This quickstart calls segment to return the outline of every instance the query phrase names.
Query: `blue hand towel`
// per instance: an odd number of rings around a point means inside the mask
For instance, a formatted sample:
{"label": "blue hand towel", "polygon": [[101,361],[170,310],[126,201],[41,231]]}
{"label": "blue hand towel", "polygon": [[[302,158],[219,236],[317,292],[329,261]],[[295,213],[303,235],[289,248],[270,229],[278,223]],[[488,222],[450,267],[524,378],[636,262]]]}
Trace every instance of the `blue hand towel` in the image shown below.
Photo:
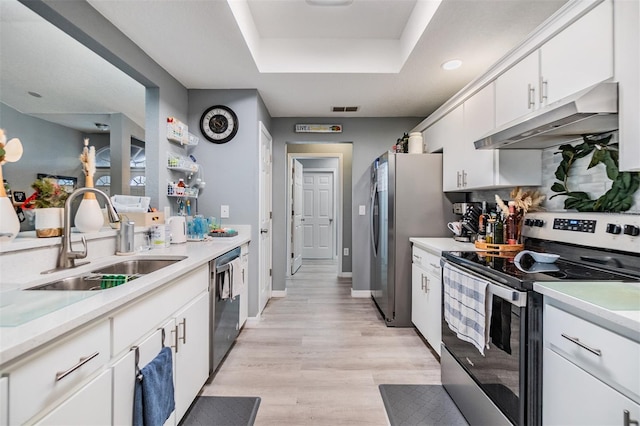
{"label": "blue hand towel", "polygon": [[168,418],[175,408],[172,365],[172,353],[170,347],[164,347],[156,357],[140,371],[142,377],[142,381],[136,380],[134,399],[134,415],[133,424],[136,426],[162,426]]}

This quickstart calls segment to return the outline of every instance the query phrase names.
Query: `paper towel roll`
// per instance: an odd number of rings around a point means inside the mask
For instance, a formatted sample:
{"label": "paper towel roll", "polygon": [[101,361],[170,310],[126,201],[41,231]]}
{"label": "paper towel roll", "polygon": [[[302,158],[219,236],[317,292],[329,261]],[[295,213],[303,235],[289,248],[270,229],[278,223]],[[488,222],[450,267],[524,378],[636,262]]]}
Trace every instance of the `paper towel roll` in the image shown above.
{"label": "paper towel roll", "polygon": [[423,138],[421,132],[413,132],[409,134],[408,149],[408,153],[423,153]]}

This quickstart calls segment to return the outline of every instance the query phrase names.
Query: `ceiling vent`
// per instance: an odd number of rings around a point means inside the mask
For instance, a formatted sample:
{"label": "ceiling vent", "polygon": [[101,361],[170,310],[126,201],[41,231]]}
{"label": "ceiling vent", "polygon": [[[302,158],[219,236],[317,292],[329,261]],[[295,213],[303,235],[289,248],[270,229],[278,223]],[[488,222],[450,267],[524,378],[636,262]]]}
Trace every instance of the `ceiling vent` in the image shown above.
{"label": "ceiling vent", "polygon": [[333,107],[332,108],[332,112],[357,112],[359,108],[360,107],[354,106],[335,106]]}

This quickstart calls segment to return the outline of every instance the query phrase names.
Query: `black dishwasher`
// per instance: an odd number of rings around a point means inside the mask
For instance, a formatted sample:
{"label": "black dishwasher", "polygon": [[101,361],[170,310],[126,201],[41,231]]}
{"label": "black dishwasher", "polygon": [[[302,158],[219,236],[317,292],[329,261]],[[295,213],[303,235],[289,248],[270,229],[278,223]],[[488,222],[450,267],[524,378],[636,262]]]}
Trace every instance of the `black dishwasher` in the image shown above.
{"label": "black dishwasher", "polygon": [[209,371],[210,375],[216,371],[237,337],[239,333],[239,317],[240,295],[234,295],[233,284],[233,274],[241,274],[240,270],[233,267],[239,263],[233,261],[240,258],[241,249],[239,247],[218,257],[210,262],[210,282],[209,286],[210,302],[210,356]]}

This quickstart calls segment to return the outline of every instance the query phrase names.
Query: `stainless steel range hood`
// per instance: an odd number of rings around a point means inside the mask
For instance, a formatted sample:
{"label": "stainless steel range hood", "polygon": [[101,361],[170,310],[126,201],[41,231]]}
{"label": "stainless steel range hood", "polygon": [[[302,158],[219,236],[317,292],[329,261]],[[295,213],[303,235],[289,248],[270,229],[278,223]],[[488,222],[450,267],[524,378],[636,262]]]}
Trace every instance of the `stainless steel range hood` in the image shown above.
{"label": "stainless steel range hood", "polygon": [[544,107],[521,118],[501,126],[474,143],[476,149],[540,149],[558,145],[574,140],[581,139],[582,135],[601,133],[618,129],[618,83],[601,83],[588,89]]}

